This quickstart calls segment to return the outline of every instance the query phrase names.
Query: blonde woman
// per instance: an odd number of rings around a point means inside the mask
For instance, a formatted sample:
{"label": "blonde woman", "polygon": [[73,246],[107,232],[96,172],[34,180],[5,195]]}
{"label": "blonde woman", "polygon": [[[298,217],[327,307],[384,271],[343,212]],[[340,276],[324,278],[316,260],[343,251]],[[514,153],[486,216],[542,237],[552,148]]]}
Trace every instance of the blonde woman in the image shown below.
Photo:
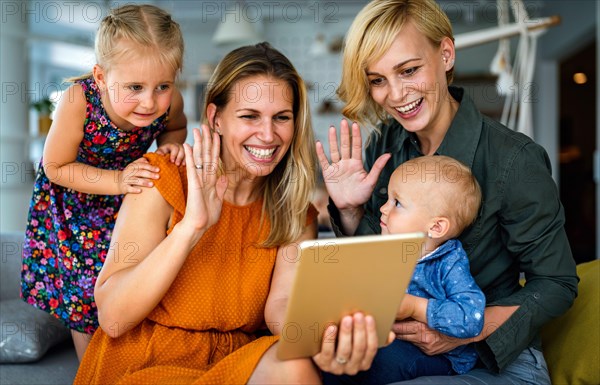
{"label": "blonde woman", "polygon": [[126,197],[117,221],[110,251],[96,285],[96,293],[101,327],[94,336],[75,379],[75,384],[132,383],[307,384],[320,382],[319,373],[311,358],[279,362],[275,356],[276,342],[283,326],[284,312],[295,268],[296,242],[317,237],[317,213],[310,203],[316,178],[314,166],[316,159],[305,85],[288,59],[266,43],[233,50],[221,61],[210,80],[205,102],[205,122],[201,133],[195,129],[193,148],[185,144],[186,166],[179,168],[160,155],[148,155],[149,164],[160,168],[160,177],[153,188],[145,188],[140,194]]}
{"label": "blonde woman", "polygon": [[[331,200],[330,212],[338,234],[367,234],[380,232],[380,207],[387,201],[387,182],[396,167],[409,159],[425,155],[447,155],[467,165],[480,184],[484,201],[477,220],[459,236],[470,261],[471,273],[487,297],[483,331],[473,339],[448,338],[417,320],[398,322],[393,326],[398,338],[413,343],[428,355],[440,354],[474,341],[479,360],[477,367],[464,375],[449,377],[429,377],[406,382],[413,384],[462,384],[551,383],[541,349],[539,330],[547,321],[564,313],[571,305],[577,293],[577,278],[574,263],[564,228],[564,214],[550,170],[550,162],[544,149],[525,136],[510,130],[480,113],[462,88],[450,86],[456,55],[451,25],[446,15],[433,0],[375,0],[367,4],[356,17],[347,35],[343,57],[343,74],[338,94],[346,104],[343,112],[353,123],[342,122],[339,147],[335,128],[330,129],[330,161],[326,156],[321,143],[316,146]],[[370,134],[363,164],[359,123],[368,128]],[[523,272],[527,281],[523,288],[519,283],[519,274]]]}

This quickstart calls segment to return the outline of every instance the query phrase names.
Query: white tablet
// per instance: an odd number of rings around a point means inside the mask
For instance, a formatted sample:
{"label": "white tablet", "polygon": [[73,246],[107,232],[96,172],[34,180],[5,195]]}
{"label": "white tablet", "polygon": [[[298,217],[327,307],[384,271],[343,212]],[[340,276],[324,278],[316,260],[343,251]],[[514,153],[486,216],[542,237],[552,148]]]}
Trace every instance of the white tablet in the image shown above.
{"label": "white tablet", "polygon": [[383,346],[386,342],[397,312],[411,278],[425,238],[423,232],[391,235],[375,235],[303,241],[300,245],[299,261],[287,309],[277,353],[278,358],[283,360],[304,357],[311,357],[320,351],[323,332],[331,323],[338,324],[343,316],[359,311],[374,317],[376,322],[379,346]]}

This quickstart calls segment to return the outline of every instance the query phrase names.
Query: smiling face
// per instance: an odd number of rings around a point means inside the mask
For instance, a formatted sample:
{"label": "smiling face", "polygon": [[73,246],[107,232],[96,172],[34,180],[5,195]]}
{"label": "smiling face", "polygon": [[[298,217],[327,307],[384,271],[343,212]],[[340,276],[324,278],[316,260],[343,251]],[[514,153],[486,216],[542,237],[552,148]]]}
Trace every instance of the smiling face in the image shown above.
{"label": "smiling face", "polygon": [[127,60],[122,59],[115,63],[107,71],[97,64],[94,68],[94,76],[101,89],[101,96],[103,105],[111,120],[118,128],[129,131],[135,127],[144,127],[149,125],[156,119],[166,113],[171,103],[176,73],[170,66],[161,63],[149,54],[142,56],[138,55],[126,55]]}
{"label": "smiling face", "polygon": [[226,170],[242,170],[248,177],[262,177],[271,173],[283,158],[291,145],[294,131],[293,93],[289,85],[283,80],[265,76],[253,76],[238,81],[232,88],[232,93],[225,107],[219,110],[214,104],[209,105],[207,111],[209,116],[214,115],[211,119],[216,130],[221,134],[221,158]]}
{"label": "smiling face", "polygon": [[389,49],[381,57],[367,65],[367,74],[371,96],[376,103],[380,105],[406,129],[419,135],[433,135],[445,133],[453,117],[451,101],[447,88],[446,71],[452,68],[454,56],[454,47],[450,38],[444,38],[438,47],[434,46],[411,22],[407,22],[397,35]]}

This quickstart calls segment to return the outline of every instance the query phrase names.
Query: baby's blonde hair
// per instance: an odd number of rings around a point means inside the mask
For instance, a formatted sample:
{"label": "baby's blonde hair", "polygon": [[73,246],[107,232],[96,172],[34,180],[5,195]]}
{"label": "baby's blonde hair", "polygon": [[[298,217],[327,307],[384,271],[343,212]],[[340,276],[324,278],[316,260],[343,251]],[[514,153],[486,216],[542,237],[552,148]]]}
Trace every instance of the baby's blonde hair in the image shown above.
{"label": "baby's blonde hair", "polygon": [[[411,22],[435,47],[439,47],[443,39],[447,37],[454,41],[452,27],[448,18],[435,1],[431,0],[374,0],[367,4],[356,16],[345,39],[343,55],[342,76],[341,83],[337,91],[340,98],[345,104],[342,113],[352,121],[356,121],[369,132],[378,132],[377,122],[387,119],[386,111],[372,99],[366,71],[369,64],[381,58],[389,49],[400,31],[406,23]],[[449,85],[453,79],[453,68],[445,73]]]}
{"label": "baby's blonde hair", "polygon": [[432,216],[443,216],[449,219],[452,225],[450,236],[455,237],[474,222],[478,214],[482,199],[482,193],[479,184],[468,167],[459,161],[450,157],[441,156],[425,156],[414,158],[403,163],[395,170],[394,174],[399,173],[403,182],[420,185],[421,189],[420,199],[430,210]]}
{"label": "baby's blonde hair", "polygon": [[[112,66],[125,55],[131,52],[143,54],[150,52],[155,55],[160,63],[170,66],[176,73],[182,71],[184,47],[183,37],[178,23],[173,20],[169,13],[155,6],[146,4],[138,5],[131,4],[112,9],[102,21],[95,38],[95,48],[96,62],[108,72]],[[91,77],[91,72],[67,80],[74,81]]]}

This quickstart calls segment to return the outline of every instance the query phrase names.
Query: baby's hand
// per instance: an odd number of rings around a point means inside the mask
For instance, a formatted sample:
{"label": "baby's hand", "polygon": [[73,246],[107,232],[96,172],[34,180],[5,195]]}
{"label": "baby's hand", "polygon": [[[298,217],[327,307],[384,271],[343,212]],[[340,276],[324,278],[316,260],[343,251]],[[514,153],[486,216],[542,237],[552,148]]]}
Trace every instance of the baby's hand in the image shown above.
{"label": "baby's hand", "polygon": [[413,318],[415,314],[415,296],[406,293],[397,312],[396,317],[397,320],[401,320],[409,318]]}
{"label": "baby's hand", "polygon": [[134,193],[142,193],[142,189],[137,186],[148,187],[153,187],[153,183],[152,180],[159,178],[159,168],[150,164],[147,159],[142,157],[129,164],[124,170],[120,172],[119,179],[119,189],[121,194]]}
{"label": "baby's hand", "polygon": [[178,166],[185,165],[185,155],[183,145],[178,143],[167,143],[162,145],[157,148],[156,153],[163,155],[166,154],[170,154],[170,161]]}

